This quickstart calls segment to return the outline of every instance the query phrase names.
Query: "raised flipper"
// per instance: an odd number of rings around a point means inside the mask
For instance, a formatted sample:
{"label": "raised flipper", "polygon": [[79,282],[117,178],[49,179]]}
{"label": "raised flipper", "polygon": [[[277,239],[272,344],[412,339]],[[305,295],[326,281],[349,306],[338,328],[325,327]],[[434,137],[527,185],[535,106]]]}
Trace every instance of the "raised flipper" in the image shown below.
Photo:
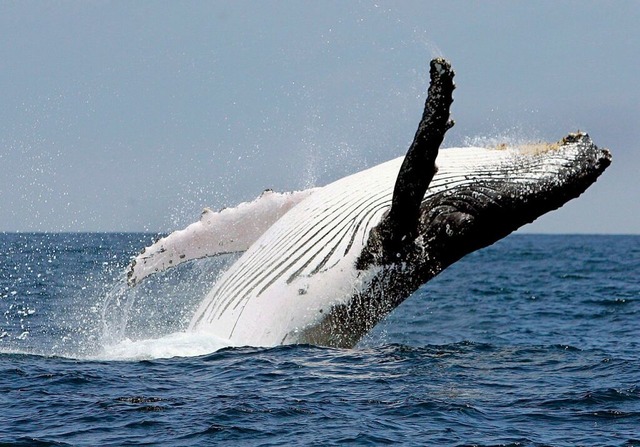
{"label": "raised flipper", "polygon": [[373,264],[391,264],[403,258],[406,251],[411,249],[418,234],[418,221],[420,214],[420,206],[426,191],[437,170],[435,161],[446,131],[453,126],[454,122],[449,120],[450,106],[453,101],[452,95],[455,85],[453,81],[454,73],[449,62],[441,58],[432,59],[430,66],[430,84],[423,114],[412,143],[404,159],[395,183],[391,207],[388,213],[376,227],[371,230],[367,244],[357,263],[358,268],[364,269]]}
{"label": "raised flipper", "polygon": [[234,208],[226,208],[218,212],[205,208],[199,220],[182,230],[176,231],[149,246],[133,259],[128,268],[127,281],[129,286],[133,286],[149,275],[160,272],[190,260],[223,254],[244,251],[274,223],[294,206],[312,194],[318,188],[312,188],[306,190],[287,193],[277,193],[270,190],[265,191],[253,201],[242,203]]}

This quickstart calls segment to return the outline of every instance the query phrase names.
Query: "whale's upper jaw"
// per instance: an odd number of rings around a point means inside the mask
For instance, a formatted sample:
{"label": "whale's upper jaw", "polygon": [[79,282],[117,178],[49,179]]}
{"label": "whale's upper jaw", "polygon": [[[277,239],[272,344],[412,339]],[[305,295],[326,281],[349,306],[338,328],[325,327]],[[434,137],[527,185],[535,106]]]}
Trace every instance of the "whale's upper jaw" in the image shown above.
{"label": "whale's upper jaw", "polygon": [[439,193],[425,200],[421,205],[420,229],[421,237],[419,242],[432,259],[438,259],[438,270],[446,267],[468,253],[491,244],[544,214],[560,207],[570,200],[579,196],[598,178],[611,163],[611,155],[608,150],[598,148],[585,133],[571,134],[558,143],[550,145],[528,146],[521,149],[522,156],[503,166],[500,171],[485,176],[480,173],[467,183]]}

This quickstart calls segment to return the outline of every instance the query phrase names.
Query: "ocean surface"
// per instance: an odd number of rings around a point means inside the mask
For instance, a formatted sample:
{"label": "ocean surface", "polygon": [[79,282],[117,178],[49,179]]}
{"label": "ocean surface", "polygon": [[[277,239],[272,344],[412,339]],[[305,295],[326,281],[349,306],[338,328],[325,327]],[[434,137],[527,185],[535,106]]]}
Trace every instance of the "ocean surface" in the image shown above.
{"label": "ocean surface", "polygon": [[514,235],[463,259],[416,292],[354,349],[336,349],[304,345],[271,348],[229,347],[223,341],[183,332],[193,311],[219,272],[234,258],[229,257],[192,263],[148,281],[133,291],[124,286],[124,270],[131,257],[152,241],[153,234],[6,234],[0,234],[0,446],[187,446],[220,445],[265,446],[302,445],[565,446],[640,446],[640,236]]}

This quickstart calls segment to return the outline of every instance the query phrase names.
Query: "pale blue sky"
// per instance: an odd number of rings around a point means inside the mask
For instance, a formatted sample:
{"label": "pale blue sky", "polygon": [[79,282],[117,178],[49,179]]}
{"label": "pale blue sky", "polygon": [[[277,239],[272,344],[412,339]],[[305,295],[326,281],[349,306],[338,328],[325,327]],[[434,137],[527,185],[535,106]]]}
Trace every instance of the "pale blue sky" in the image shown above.
{"label": "pale blue sky", "polygon": [[452,113],[457,125],[449,132],[444,146],[457,146],[484,139],[557,140],[572,130],[587,130],[596,143],[613,150],[614,164],[594,186],[578,200],[524,228],[528,232],[640,233],[640,206],[638,182],[640,126],[640,1],[550,1],[262,2],[6,2],[0,4],[0,231],[172,231],[196,220],[203,206],[218,208],[254,198],[266,187],[282,191],[322,184],[404,153],[419,121],[427,84],[428,60],[440,54],[453,62],[457,85]]}

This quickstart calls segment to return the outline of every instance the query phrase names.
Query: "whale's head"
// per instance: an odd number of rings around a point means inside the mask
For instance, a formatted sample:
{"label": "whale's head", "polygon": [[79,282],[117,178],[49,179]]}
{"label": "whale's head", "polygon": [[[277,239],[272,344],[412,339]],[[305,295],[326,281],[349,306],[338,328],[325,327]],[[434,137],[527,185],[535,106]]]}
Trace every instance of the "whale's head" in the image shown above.
{"label": "whale's head", "polygon": [[440,150],[436,160],[438,168],[420,203],[416,238],[400,247],[398,251],[385,251],[384,238],[394,226],[385,227],[385,218],[370,231],[368,243],[356,265],[358,269],[366,270],[373,266],[378,275],[350,300],[331,309],[323,323],[305,331],[300,340],[311,343],[327,343],[338,346],[352,346],[364,334],[419,287],[465,255],[491,244],[542,215],[561,206],[585,191],[611,163],[611,156],[608,150],[598,148],[585,133],[571,134],[558,143],[551,144],[503,145],[491,148],[454,148]]}
{"label": "whale's head", "polygon": [[426,194],[421,206],[418,242],[422,244],[427,257],[437,260],[438,269],[442,269],[468,253],[491,244],[542,215],[561,206],[584,192],[612,162],[609,150],[598,148],[584,132],[568,135],[559,143],[523,145],[514,147],[503,145],[489,149],[460,149],[458,153],[447,156],[447,150],[442,150],[439,159],[440,170]]}

